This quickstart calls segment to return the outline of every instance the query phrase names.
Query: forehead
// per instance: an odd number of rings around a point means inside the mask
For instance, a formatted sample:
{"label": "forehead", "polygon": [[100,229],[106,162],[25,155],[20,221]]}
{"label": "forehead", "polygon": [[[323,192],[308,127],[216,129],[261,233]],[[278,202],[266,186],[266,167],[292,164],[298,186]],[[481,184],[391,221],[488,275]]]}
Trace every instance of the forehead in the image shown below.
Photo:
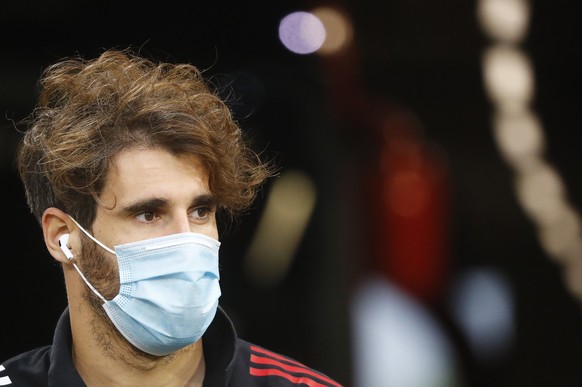
{"label": "forehead", "polygon": [[119,153],[114,159],[105,181],[105,185],[101,195],[103,200],[107,200],[108,196],[114,195],[117,201],[126,199],[133,200],[138,197],[148,196],[169,197],[181,194],[209,194],[208,179],[208,174],[199,158],[194,155],[184,155],[176,156],[161,148],[148,149],[138,148],[130,148]]}

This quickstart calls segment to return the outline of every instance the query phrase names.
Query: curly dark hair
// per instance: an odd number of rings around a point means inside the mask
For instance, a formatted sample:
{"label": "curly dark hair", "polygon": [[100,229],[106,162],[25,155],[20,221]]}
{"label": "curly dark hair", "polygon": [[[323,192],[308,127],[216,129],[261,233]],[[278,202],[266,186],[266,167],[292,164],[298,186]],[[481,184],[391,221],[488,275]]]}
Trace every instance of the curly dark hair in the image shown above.
{"label": "curly dark hair", "polygon": [[158,63],[139,55],[128,49],[108,49],[94,60],[86,60],[79,57],[66,58],[46,68],[40,80],[41,87],[37,106],[26,120],[27,128],[17,152],[16,160],[18,172],[23,183],[30,210],[39,222],[46,208],[56,207],[68,213],[85,226],[90,226],[94,221],[96,206],[113,159],[119,152],[132,147],[162,148],[176,155],[196,155],[202,162],[209,177],[209,188],[216,197],[219,209],[235,215],[248,208],[256,196],[258,189],[273,172],[270,163],[263,161],[249,145],[225,102],[203,77],[200,70],[189,64]]}

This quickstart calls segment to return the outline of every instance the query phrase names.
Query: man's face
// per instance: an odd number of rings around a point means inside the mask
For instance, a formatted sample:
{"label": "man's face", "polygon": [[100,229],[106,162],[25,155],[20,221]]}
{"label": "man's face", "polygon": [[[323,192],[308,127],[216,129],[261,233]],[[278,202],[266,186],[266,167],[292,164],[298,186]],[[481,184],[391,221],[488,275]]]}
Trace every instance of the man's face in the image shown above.
{"label": "man's face", "polygon": [[[196,232],[218,239],[216,219],[216,204],[208,186],[208,176],[197,157],[176,157],[162,149],[131,149],[123,152],[116,157],[115,162],[107,177],[104,189],[100,198],[101,202],[97,207],[96,218],[90,231],[96,239],[112,249],[117,245],[183,232]],[[82,270],[90,283],[97,288],[104,297],[109,300],[115,297],[119,290],[119,273],[116,257],[99,246],[88,238],[84,238],[80,263]],[[101,343],[108,341],[107,337],[116,330],[106,316],[99,300],[86,288],[85,298],[91,305],[99,321],[94,327],[94,333],[103,332]]]}

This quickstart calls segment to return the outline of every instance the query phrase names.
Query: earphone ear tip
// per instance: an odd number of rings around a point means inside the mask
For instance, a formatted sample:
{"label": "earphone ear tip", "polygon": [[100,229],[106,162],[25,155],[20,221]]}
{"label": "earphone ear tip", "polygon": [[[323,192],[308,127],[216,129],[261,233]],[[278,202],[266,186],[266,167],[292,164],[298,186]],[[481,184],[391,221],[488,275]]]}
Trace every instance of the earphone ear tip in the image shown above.
{"label": "earphone ear tip", "polygon": [[70,250],[68,246],[68,244],[69,234],[64,234],[59,237],[59,245],[64,254],[65,254],[66,258],[70,260],[74,258],[73,254]]}
{"label": "earphone ear tip", "polygon": [[66,246],[68,244],[69,234],[64,234],[59,237],[59,244],[62,248],[62,246]]}

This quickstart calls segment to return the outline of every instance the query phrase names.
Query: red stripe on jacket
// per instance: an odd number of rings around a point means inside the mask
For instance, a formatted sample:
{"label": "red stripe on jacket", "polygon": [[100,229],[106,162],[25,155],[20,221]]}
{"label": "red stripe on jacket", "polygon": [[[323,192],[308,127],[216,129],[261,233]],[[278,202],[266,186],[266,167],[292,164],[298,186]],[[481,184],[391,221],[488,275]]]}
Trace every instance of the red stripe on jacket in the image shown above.
{"label": "red stripe on jacket", "polygon": [[250,367],[250,374],[254,376],[277,376],[282,377],[296,384],[304,384],[310,387],[327,387],[329,386],[320,383],[308,377],[297,377],[277,369],[261,369]]}
{"label": "red stripe on jacket", "polygon": [[[265,355],[270,357],[265,357],[252,354],[250,359],[251,363],[267,365],[274,365],[291,372],[304,374],[307,376],[301,377],[294,376],[278,369],[271,368],[263,369],[250,367],[250,373],[255,376],[266,376],[273,375],[283,377],[295,383],[303,383],[313,387],[326,386],[309,377],[312,376],[321,380],[333,386],[342,387],[341,385],[329,378],[312,370],[303,364],[272,352],[256,346],[250,346],[251,350]],[[286,364],[274,359],[278,359],[292,364]]]}

